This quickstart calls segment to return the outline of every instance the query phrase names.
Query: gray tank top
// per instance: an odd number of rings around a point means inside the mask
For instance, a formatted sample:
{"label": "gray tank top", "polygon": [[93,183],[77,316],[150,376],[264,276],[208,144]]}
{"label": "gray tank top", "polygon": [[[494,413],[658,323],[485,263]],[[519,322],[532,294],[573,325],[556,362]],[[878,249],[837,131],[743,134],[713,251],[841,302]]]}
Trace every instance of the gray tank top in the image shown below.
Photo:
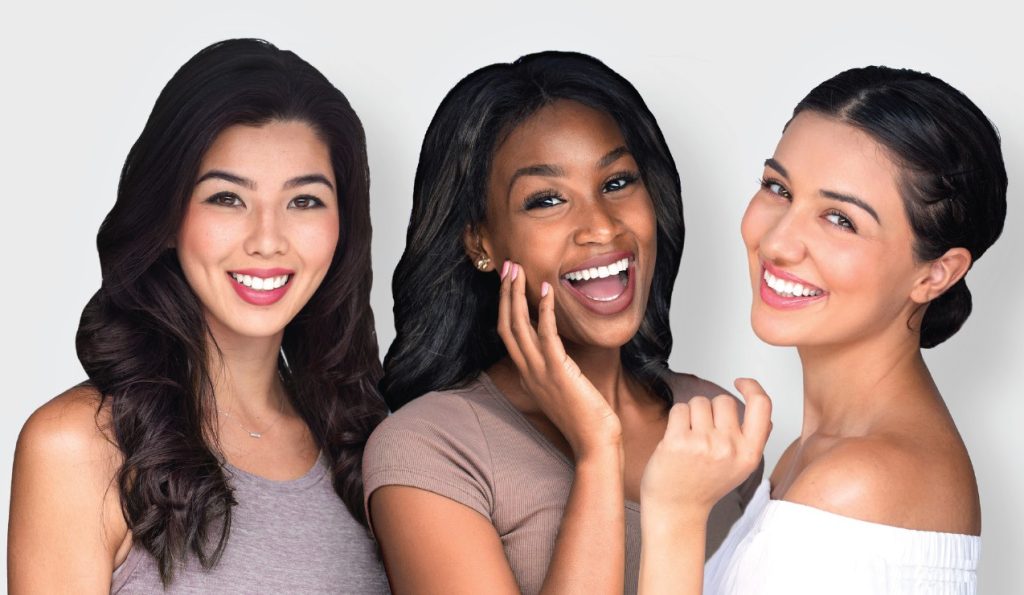
{"label": "gray tank top", "polygon": [[221,561],[210,571],[203,570],[197,560],[191,558],[176,573],[168,590],[163,589],[155,561],[142,547],[133,546],[126,559],[113,573],[111,592],[120,595],[143,593],[203,594],[210,593],[300,593],[389,594],[385,575],[366,530],[353,519],[333,488],[325,457],[321,456],[310,471],[298,480],[274,481],[253,475],[228,464],[224,466],[238,502],[233,511],[231,530]]}

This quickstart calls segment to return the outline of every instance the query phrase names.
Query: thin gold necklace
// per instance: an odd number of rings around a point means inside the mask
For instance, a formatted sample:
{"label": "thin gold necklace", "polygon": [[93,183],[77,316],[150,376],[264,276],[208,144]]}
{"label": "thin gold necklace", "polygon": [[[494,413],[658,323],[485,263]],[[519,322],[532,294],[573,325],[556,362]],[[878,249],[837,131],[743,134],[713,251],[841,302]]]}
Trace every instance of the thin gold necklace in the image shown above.
{"label": "thin gold necklace", "polygon": [[282,398],[278,417],[265,428],[262,430],[250,430],[244,426],[242,424],[240,420],[230,414],[230,412],[217,407],[218,411],[224,414],[224,416],[231,419],[245,432],[252,438],[258,439],[262,438],[262,435],[273,428],[283,416],[283,412],[285,399]]}

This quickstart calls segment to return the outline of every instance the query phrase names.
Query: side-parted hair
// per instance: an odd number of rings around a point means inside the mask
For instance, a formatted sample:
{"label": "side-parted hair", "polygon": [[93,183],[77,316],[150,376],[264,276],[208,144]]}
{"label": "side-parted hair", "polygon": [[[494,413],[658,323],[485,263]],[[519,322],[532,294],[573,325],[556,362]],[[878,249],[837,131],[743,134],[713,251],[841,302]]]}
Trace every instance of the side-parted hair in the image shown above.
{"label": "side-parted hair", "polygon": [[83,311],[76,341],[79,359],[110,414],[110,431],[124,458],[116,476],[122,509],[134,540],[156,559],[165,586],[190,551],[207,569],[218,561],[229,535],[234,499],[217,445],[216,409],[209,370],[208,331],[201,304],[184,277],[174,245],[204,155],[221,132],[232,125],[262,125],[272,121],[300,121],[310,125],[327,146],[338,187],[340,236],[329,271],[314,295],[285,330],[278,366],[290,399],[333,469],[333,486],[354,517],[365,525],[362,501],[361,460],[364,441],[387,412],[376,386],[381,374],[369,294],[371,284],[369,182],[364,133],[360,121],[341,92],[307,62],[262,40],[238,40],[216,43],[199,52],[177,71],[161,92],[141,134],[129,153],[122,171],[115,205],[102,223],[97,239],[103,282]]}
{"label": "side-parted hair", "polygon": [[[872,66],[847,70],[818,85],[794,109],[793,117],[804,111],[820,113],[860,129],[879,142],[902,169],[900,187],[905,210],[915,237],[915,257],[922,262],[936,259],[953,247],[965,247],[976,262],[1002,233],[1006,212],[1007,179],[997,130],[980,109],[960,91],[932,75],[907,69]],[[928,348],[938,345],[958,331],[972,311],[972,298],[964,278],[927,305],[920,331],[920,347]]]}
{"label": "side-parted hair", "polygon": [[631,374],[670,404],[673,396],[664,379],[672,343],[669,319],[671,296],[683,247],[685,231],[678,173],[659,126],[638,92],[627,80],[593,57],[578,53],[548,51],[524,56],[510,64],[493,64],[473,72],[453,87],[442,101],[425,135],[415,178],[413,204],[404,252],[393,276],[394,317],[397,335],[385,358],[381,391],[392,410],[427,392],[452,388],[468,382],[507,353],[496,331],[499,276],[475,270],[464,250],[463,231],[486,220],[488,180],[495,151],[514,129],[541,108],[561,100],[574,101],[610,115],[618,125],[650,195],[657,220],[657,257],[646,314],[637,333],[622,349],[622,363]]}

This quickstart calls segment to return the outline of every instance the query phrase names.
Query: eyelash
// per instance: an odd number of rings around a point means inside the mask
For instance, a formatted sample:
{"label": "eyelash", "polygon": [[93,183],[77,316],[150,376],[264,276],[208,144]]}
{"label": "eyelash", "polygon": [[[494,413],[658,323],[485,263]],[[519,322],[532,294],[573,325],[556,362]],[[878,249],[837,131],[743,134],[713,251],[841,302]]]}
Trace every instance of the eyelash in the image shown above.
{"label": "eyelash", "polygon": [[[788,200],[792,200],[792,196],[783,184],[777,180],[770,178],[759,178],[758,180],[762,188],[772,193],[782,197]],[[778,191],[772,190],[771,186],[778,186],[780,190]]]}
{"label": "eyelash", "polygon": [[289,203],[289,208],[293,208],[290,206],[298,200],[306,200],[312,202],[308,206],[302,207],[293,207],[299,209],[312,209],[326,207],[323,201],[316,197],[311,195],[301,195],[292,199]]}
{"label": "eyelash", "polygon": [[[829,209],[824,216],[831,224],[846,232],[856,233],[856,228],[851,220],[844,214],[842,212],[835,209]],[[839,221],[832,221],[829,217],[836,217]]]}
{"label": "eyelash", "polygon": [[[542,191],[528,197],[524,203],[524,210],[531,210],[537,208],[550,208],[566,202],[565,198],[559,193],[550,191]],[[602,185],[602,192],[606,193],[617,192],[625,189],[640,180],[639,175],[635,172],[621,172],[613,175]],[[609,188],[610,185],[617,182],[621,182],[620,186],[613,188]]]}
{"label": "eyelash", "polygon": [[[824,217],[830,224],[845,232],[849,232],[856,233],[857,229],[852,220],[841,211],[834,209],[830,209],[824,213]],[[760,186],[771,193],[781,197],[788,201],[792,201],[792,195],[780,181],[771,178],[759,179]],[[779,190],[773,190],[771,186],[777,186]],[[838,218],[833,222],[832,217]]]}
{"label": "eyelash", "polygon": [[[235,207],[244,204],[241,199],[237,194],[230,192],[219,192],[206,199],[204,202],[215,205],[229,207]],[[234,202],[228,203],[223,202],[223,199],[229,199]]]}
{"label": "eyelash", "polygon": [[[245,204],[237,194],[230,192],[219,192],[203,201],[209,204],[231,208],[241,206]],[[323,201],[316,197],[311,195],[301,195],[292,199],[289,203],[288,208],[294,208],[302,210],[324,207],[325,205]],[[309,201],[308,206],[293,206],[295,202],[302,200]],[[232,201],[227,203],[225,199]]]}

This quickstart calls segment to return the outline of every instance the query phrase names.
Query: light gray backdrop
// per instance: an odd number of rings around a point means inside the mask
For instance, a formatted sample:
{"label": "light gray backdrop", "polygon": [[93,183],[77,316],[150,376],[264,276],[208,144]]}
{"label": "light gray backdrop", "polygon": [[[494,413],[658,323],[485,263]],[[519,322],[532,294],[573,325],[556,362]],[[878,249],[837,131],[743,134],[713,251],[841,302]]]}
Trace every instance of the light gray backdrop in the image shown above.
{"label": "light gray backdrop", "polygon": [[[994,2],[916,3],[866,1],[837,3],[777,1],[750,7],[708,3],[480,2],[443,0],[404,6],[380,2],[110,3],[22,3],[4,8],[0,24],[0,179],[4,288],[0,290],[2,393],[0,404],[0,468],[9,475],[18,429],[35,407],[84,378],[72,343],[81,309],[100,282],[94,234],[114,199],[120,166],[165,81],[195,52],[217,39],[260,36],[307,59],[346,93],[367,128],[372,176],[375,285],[372,296],[382,353],[394,336],[389,278],[403,248],[413,176],[423,132],[443,94],[461,77],[482,65],[545,49],[572,49],[594,54],[633,82],[658,118],[676,158],[683,181],[688,237],[673,307],[674,368],[694,372],[725,385],[741,374],[759,378],[776,400],[775,429],[766,455],[770,466],[799,429],[801,390],[796,352],[765,346],[748,329],[750,291],[738,228],[743,210],[794,104],[818,82],[848,67],[872,64],[914,67],[940,76],[970,95],[1001,129],[1010,181],[1010,209],[1004,236],[969,274],[976,311],[958,337],[926,355],[972,454],[982,493],[984,524],[980,584],[984,593],[1011,593],[1024,581],[1020,559],[1024,530],[1019,498],[1024,491],[1024,409],[1018,373],[1024,361],[1022,313],[1024,232],[1020,186],[1024,148],[1024,48],[1017,18]],[[10,482],[0,480],[0,526],[6,526]]]}

